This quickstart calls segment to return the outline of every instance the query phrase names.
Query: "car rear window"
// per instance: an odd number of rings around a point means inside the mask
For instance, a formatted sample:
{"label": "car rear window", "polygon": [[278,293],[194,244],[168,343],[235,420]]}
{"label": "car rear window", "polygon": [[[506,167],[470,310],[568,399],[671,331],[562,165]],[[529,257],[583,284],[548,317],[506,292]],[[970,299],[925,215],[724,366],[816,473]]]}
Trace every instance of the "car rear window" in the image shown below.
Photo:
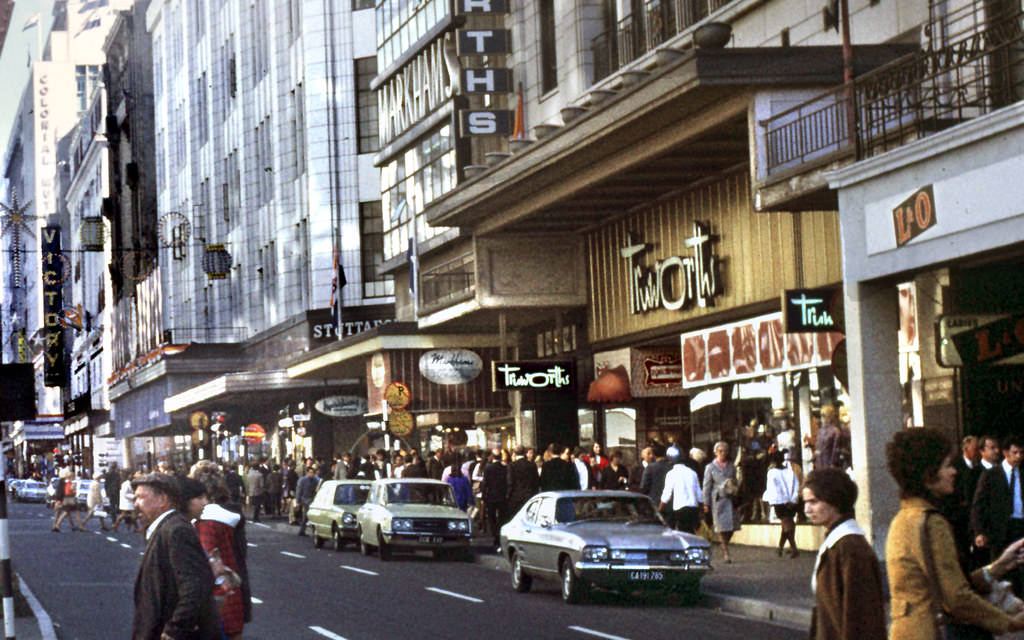
{"label": "car rear window", "polygon": [[364,485],[341,485],[337,486],[334,496],[334,505],[352,505],[364,503],[370,491],[370,484]]}

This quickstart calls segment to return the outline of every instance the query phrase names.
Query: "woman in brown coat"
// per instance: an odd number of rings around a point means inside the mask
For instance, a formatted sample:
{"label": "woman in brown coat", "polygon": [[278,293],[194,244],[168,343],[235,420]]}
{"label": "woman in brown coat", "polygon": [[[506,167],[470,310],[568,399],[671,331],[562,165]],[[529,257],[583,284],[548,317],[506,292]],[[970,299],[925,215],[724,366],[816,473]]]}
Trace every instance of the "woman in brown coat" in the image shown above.
{"label": "woman in brown coat", "polygon": [[826,528],[826,537],[818,553],[812,578],[812,590],[816,596],[809,637],[813,640],[885,640],[884,592],[878,559],[854,518],[854,507],[858,488],[845,472],[837,468],[825,468],[809,473],[802,488],[805,512],[811,522]]}
{"label": "woman in brown coat", "polygon": [[939,637],[933,592],[941,599],[941,607],[953,623],[949,629],[952,638],[984,638],[1024,629],[1024,615],[1013,618],[988,602],[975,591],[987,592],[990,580],[999,578],[1018,565],[1024,540],[1014,542],[995,562],[972,573],[969,583],[961,569],[951,526],[938,511],[940,500],[954,492],[956,471],[951,463],[953,452],[951,442],[937,429],[915,428],[898,432],[887,446],[888,468],[900,487],[901,507],[890,526],[886,547],[886,563],[890,584],[892,624],[889,636],[891,640],[933,640]]}

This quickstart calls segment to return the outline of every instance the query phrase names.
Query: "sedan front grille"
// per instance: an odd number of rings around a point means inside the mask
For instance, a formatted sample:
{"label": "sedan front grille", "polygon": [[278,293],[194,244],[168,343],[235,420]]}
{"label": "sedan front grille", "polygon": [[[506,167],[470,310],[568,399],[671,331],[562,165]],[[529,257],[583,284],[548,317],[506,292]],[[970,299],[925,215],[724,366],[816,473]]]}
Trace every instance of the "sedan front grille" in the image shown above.
{"label": "sedan front grille", "polygon": [[448,531],[447,520],[435,518],[418,518],[412,520],[412,531],[417,532],[421,532],[440,533]]}

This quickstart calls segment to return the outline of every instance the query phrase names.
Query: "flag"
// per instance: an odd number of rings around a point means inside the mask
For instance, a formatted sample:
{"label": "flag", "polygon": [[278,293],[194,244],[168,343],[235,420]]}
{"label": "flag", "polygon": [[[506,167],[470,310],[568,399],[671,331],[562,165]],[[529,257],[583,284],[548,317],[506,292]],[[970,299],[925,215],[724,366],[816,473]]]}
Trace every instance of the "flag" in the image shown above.
{"label": "flag", "polygon": [[23,27],[22,31],[26,31],[31,28],[35,27],[38,25],[40,18],[40,13],[35,13],[27,19]]}
{"label": "flag", "polygon": [[513,131],[511,138],[517,140],[526,139],[524,116],[524,100],[522,83],[518,83],[518,95],[517,104],[515,112]]}
{"label": "flag", "polygon": [[334,254],[332,283],[330,303],[331,312],[335,330],[335,335],[340,337],[339,331],[341,326],[342,310],[341,289],[347,284],[347,280],[343,266],[339,258],[339,252],[336,248]]}
{"label": "flag", "polygon": [[98,12],[93,12],[87,19],[79,31],[77,35],[89,29],[100,27],[102,23],[101,17]]}
{"label": "flag", "polygon": [[84,328],[83,321],[83,313],[81,304],[74,307],[66,307],[62,309],[59,318],[59,322],[62,326],[81,330]]}

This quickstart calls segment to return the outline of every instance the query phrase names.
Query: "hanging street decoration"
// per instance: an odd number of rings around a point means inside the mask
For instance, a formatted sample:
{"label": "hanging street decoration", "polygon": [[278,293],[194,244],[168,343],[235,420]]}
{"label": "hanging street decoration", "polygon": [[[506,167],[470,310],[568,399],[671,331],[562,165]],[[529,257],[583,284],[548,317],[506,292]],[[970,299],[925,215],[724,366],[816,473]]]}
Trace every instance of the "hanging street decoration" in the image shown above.
{"label": "hanging street decoration", "polygon": [[140,282],[146,279],[154,270],[156,262],[154,257],[149,251],[133,250],[124,253],[120,262],[121,272],[124,277],[135,282]]}
{"label": "hanging street decoration", "polygon": [[162,246],[172,248],[172,258],[179,261],[185,259],[187,255],[186,248],[190,235],[191,227],[188,218],[180,212],[172,211],[163,215],[159,220],[158,231]]}
{"label": "hanging street decoration", "polygon": [[79,229],[79,239],[83,251],[98,252],[103,251],[105,236],[105,227],[102,217],[96,216],[83,217],[83,222]]}
{"label": "hanging street decoration", "polygon": [[232,256],[226,249],[224,244],[207,244],[205,250],[202,263],[203,269],[209,280],[228,278],[232,264]]}
{"label": "hanging street decoration", "polygon": [[32,199],[23,204],[19,204],[17,190],[11,189],[12,205],[0,203],[0,237],[10,235],[11,239],[12,265],[12,274],[14,286],[19,288],[21,284],[23,249],[21,235],[23,231],[34,237],[34,229],[30,222],[40,217],[26,214],[32,204]]}

